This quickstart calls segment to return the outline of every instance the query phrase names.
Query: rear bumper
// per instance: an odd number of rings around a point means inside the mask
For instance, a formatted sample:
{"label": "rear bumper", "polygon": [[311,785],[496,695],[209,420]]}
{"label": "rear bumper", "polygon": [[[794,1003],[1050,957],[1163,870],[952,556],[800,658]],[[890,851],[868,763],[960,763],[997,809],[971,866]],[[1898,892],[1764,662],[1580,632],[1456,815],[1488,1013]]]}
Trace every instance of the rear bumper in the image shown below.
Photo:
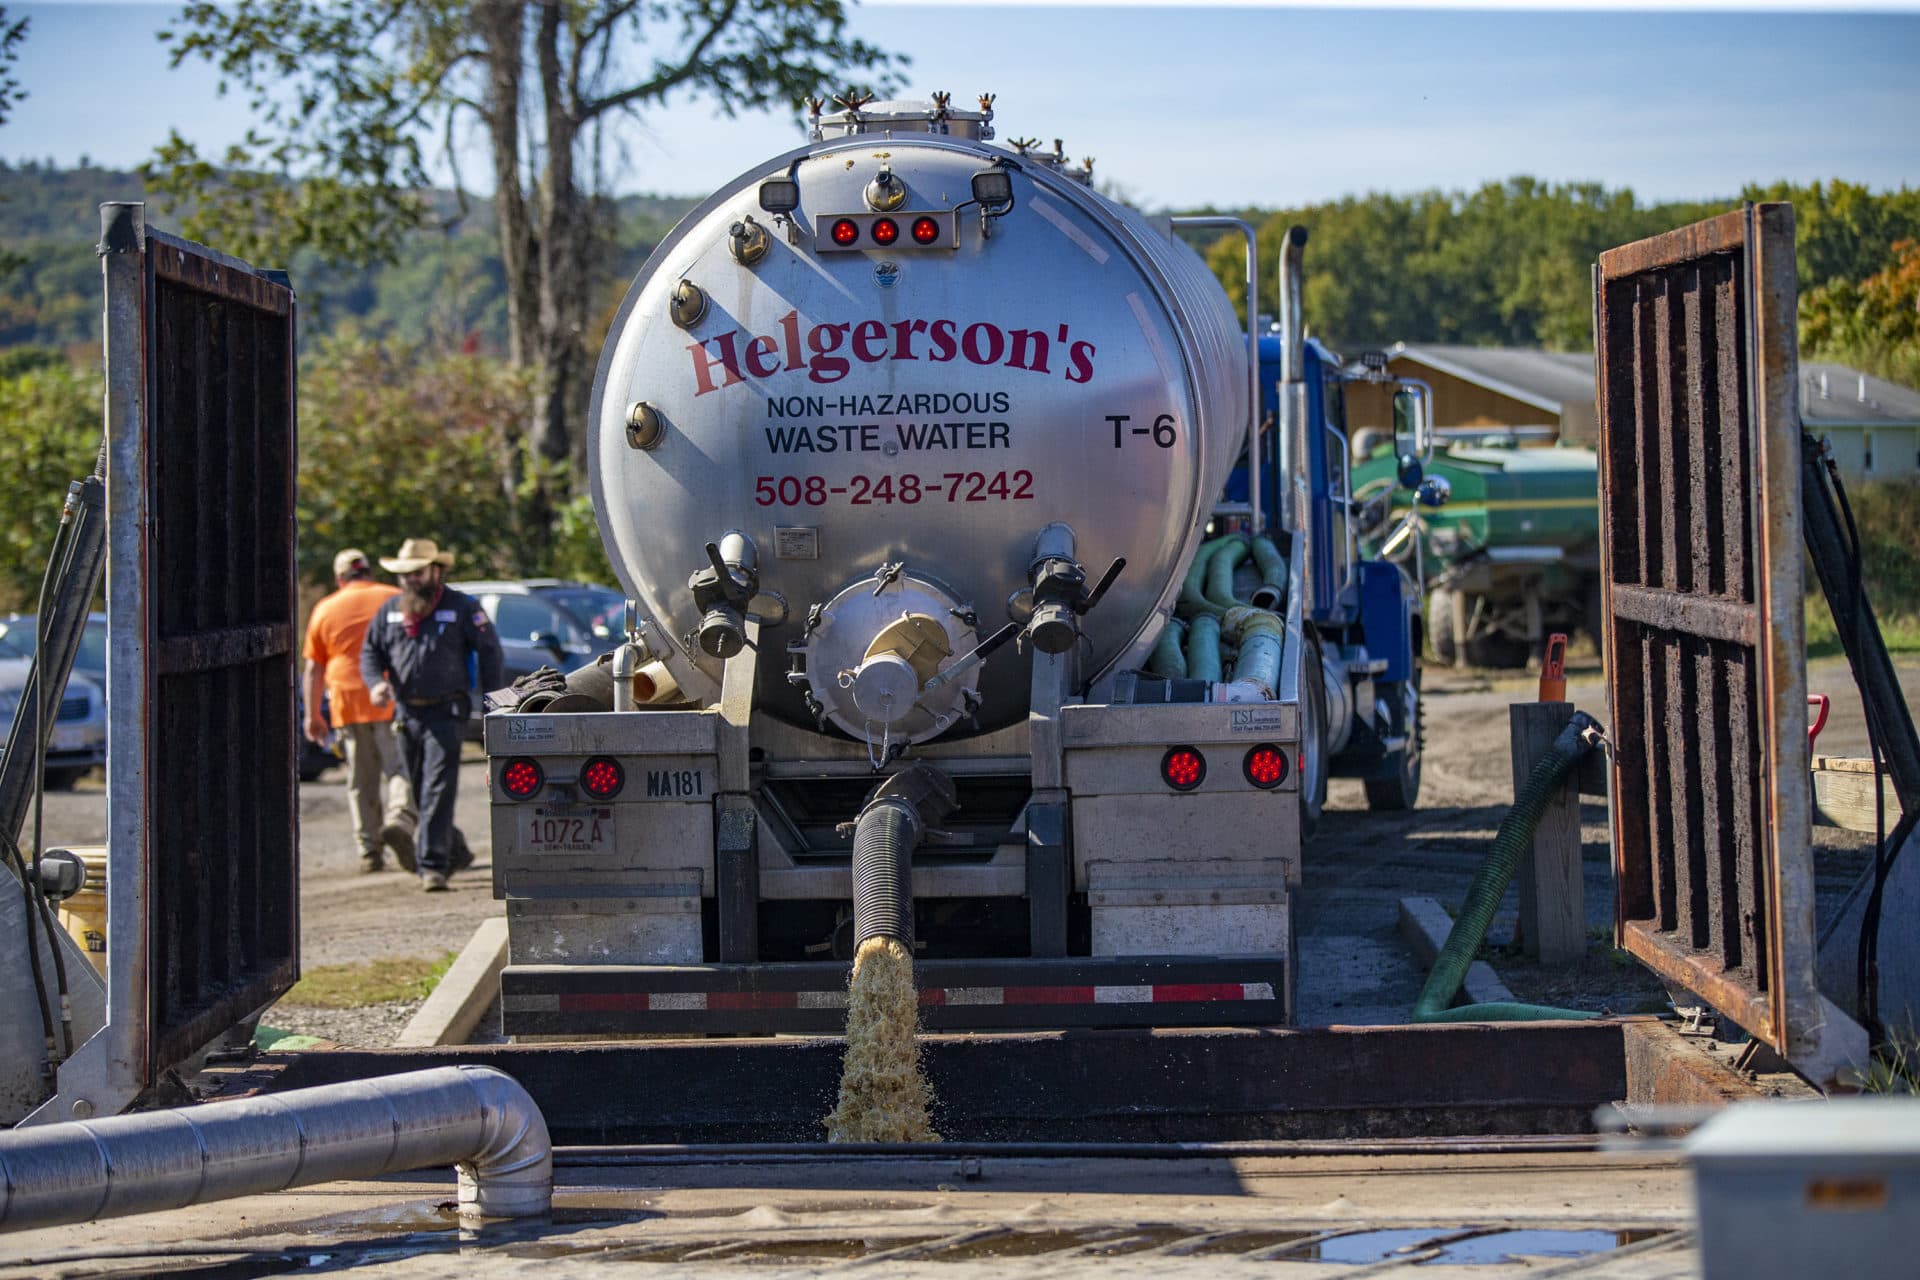
{"label": "rear bumper", "polygon": [[[1263,957],[1111,957],[1056,959],[934,960],[916,962],[922,1028],[928,1031],[1025,1030],[1088,1027],[1276,1026],[1285,1024],[1286,960]],[[502,1031],[510,1035],[684,1034],[688,1033],[839,1034],[846,1028],[848,966],[841,963],[775,963],[752,965],[666,966],[511,965],[502,972]]]}

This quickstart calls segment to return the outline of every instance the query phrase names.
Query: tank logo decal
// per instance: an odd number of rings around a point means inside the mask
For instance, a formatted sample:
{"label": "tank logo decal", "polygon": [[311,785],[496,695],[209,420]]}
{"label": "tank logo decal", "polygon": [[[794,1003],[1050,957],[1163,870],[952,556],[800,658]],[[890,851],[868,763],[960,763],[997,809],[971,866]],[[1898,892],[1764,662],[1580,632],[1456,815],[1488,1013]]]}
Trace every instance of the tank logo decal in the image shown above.
{"label": "tank logo decal", "polygon": [[898,263],[891,260],[884,260],[874,265],[873,274],[876,284],[883,289],[891,289],[897,284],[900,274],[900,267]]}
{"label": "tank logo decal", "polygon": [[[805,327],[796,309],[779,319],[779,333],[753,335],[739,328],[687,345],[696,381],[696,397],[753,380],[769,380],[786,373],[802,373],[814,384],[832,384],[847,377],[856,365],[926,360],[933,365],[961,362],[1047,375],[1057,372],[1070,383],[1085,384],[1094,380],[1095,343],[1072,338],[1070,324],[1009,329],[988,321],[965,323],[947,318],[824,322]],[[1168,371],[1156,336],[1148,329],[1164,372]],[[1130,296],[1145,328],[1144,309]]]}
{"label": "tank logo decal", "polygon": [[1094,260],[1097,264],[1104,265],[1109,257],[1108,252],[1068,219],[1066,214],[1051,202],[1036,195],[1029,197],[1028,206]]}

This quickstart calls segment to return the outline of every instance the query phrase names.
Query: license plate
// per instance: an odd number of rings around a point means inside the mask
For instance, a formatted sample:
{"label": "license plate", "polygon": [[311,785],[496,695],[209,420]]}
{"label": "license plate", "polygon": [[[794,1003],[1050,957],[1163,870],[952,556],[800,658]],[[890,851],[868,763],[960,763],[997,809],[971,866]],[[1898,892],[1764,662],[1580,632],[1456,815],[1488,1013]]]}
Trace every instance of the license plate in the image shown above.
{"label": "license plate", "polygon": [[536,854],[566,852],[593,853],[611,852],[614,847],[614,823],[611,808],[536,808],[521,814],[521,845],[527,852]]}
{"label": "license plate", "polygon": [[80,726],[62,726],[56,725],[51,740],[51,749],[58,751],[68,751],[81,750],[88,746],[85,728]]}

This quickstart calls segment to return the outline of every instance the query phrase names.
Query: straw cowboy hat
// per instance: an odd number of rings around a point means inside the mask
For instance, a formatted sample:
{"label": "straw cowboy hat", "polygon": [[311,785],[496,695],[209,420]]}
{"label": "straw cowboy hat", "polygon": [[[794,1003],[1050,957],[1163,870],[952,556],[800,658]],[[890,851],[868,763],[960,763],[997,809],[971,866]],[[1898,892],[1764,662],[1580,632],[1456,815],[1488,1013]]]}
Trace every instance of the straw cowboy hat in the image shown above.
{"label": "straw cowboy hat", "polygon": [[454,563],[454,553],[450,550],[441,550],[432,539],[406,539],[394,557],[382,557],[379,562],[386,571],[398,574],[412,573],[433,563],[451,568]]}

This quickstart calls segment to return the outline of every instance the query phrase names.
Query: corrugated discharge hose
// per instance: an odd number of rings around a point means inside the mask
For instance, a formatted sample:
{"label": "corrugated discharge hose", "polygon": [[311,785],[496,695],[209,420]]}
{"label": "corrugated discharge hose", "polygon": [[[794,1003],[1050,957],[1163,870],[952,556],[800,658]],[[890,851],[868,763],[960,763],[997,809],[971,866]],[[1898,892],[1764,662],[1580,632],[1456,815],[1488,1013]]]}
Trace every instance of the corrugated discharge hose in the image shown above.
{"label": "corrugated discharge hose", "polygon": [[1462,984],[1523,854],[1528,850],[1543,812],[1562,781],[1600,737],[1600,724],[1585,713],[1577,711],[1528,775],[1474,879],[1464,905],[1410,1013],[1410,1022],[1585,1020],[1600,1016],[1592,1012],[1510,1002],[1493,1002],[1448,1008]]}
{"label": "corrugated discharge hose", "polygon": [[911,948],[914,937],[914,915],[911,882],[911,858],[924,830],[916,807],[901,796],[882,796],[865,807],[857,821],[853,843],[852,866],[856,945],[877,937],[891,937]]}

